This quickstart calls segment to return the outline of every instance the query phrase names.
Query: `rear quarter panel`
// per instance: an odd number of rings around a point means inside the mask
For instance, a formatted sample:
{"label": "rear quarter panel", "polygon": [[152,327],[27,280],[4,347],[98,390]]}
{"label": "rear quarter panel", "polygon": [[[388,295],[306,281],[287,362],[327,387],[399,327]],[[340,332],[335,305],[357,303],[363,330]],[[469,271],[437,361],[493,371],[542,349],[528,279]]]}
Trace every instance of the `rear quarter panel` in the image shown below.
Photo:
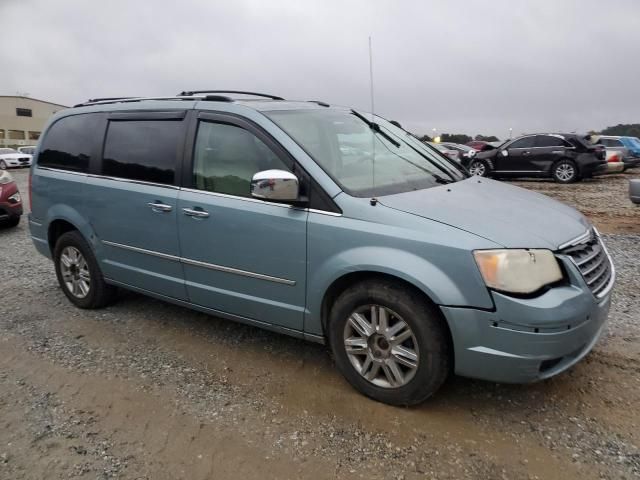
{"label": "rear quarter panel", "polygon": [[30,220],[30,228],[32,237],[40,253],[48,254],[40,249],[44,245],[48,250],[48,231],[50,224],[56,220],[63,220],[75,226],[90,243],[95,240],[95,236],[90,225],[87,220],[86,204],[84,196],[86,179],[86,175],[33,167],[32,176],[32,200]]}

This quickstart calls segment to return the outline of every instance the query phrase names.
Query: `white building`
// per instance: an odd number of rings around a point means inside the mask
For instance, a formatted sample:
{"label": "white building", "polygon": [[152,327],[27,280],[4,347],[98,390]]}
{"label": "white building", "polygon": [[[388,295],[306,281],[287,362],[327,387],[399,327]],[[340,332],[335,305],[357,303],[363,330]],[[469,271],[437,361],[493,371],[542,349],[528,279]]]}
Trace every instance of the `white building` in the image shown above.
{"label": "white building", "polygon": [[56,112],[69,107],[53,103],[22,96],[0,96],[0,147],[12,147],[24,145],[35,145],[48,119]]}

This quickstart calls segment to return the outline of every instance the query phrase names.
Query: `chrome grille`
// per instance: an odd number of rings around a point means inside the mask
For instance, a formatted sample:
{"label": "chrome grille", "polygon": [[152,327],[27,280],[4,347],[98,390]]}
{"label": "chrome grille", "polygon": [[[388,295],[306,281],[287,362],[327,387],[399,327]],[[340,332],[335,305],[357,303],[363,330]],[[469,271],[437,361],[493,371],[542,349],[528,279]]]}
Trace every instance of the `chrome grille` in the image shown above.
{"label": "chrome grille", "polygon": [[562,249],[559,253],[569,256],[573,261],[580,271],[585,281],[594,295],[600,296],[607,292],[614,275],[613,266],[604,246],[602,241],[596,233],[592,231],[586,239],[580,242]]}

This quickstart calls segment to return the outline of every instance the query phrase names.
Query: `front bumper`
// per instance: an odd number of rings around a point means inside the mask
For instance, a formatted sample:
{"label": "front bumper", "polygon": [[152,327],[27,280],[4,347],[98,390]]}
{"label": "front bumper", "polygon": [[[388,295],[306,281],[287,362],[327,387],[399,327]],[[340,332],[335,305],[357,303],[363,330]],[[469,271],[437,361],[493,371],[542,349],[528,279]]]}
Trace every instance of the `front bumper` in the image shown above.
{"label": "front bumper", "polygon": [[23,210],[22,203],[14,204],[6,202],[0,202],[0,221],[10,220],[14,218],[19,217],[23,214]]}
{"label": "front bumper", "polygon": [[31,159],[27,160],[22,160],[15,158],[8,159],[4,158],[5,159],[2,159],[5,163],[7,167],[11,168],[24,167],[29,167],[33,164]]}
{"label": "front bumper", "polygon": [[610,306],[610,291],[601,298],[596,298],[588,288],[577,268],[568,261],[562,261],[569,276],[569,285],[551,288],[539,297],[528,299],[516,298],[493,292],[495,311],[486,311],[469,308],[441,307],[451,330],[455,354],[455,373],[463,376],[504,383],[528,383],[551,377],[571,367],[589,353],[604,331]]}

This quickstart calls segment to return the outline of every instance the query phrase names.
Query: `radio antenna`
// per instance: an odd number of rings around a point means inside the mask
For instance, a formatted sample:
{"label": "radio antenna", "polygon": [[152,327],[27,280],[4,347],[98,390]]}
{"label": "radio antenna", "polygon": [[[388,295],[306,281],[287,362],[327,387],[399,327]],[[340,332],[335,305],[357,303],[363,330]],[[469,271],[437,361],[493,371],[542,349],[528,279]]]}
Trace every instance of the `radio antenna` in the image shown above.
{"label": "radio antenna", "polygon": [[[375,124],[374,93],[373,70],[372,40],[371,36],[369,36],[368,39],[369,52],[370,88],[371,117],[372,126]],[[375,187],[375,152],[376,134],[372,130],[372,187]]]}
{"label": "radio antenna", "polygon": [[369,38],[369,49],[370,83],[370,97],[371,107],[372,121],[375,121],[374,114],[375,113],[374,106],[374,88],[373,75],[373,71],[372,40],[370,35]]}

